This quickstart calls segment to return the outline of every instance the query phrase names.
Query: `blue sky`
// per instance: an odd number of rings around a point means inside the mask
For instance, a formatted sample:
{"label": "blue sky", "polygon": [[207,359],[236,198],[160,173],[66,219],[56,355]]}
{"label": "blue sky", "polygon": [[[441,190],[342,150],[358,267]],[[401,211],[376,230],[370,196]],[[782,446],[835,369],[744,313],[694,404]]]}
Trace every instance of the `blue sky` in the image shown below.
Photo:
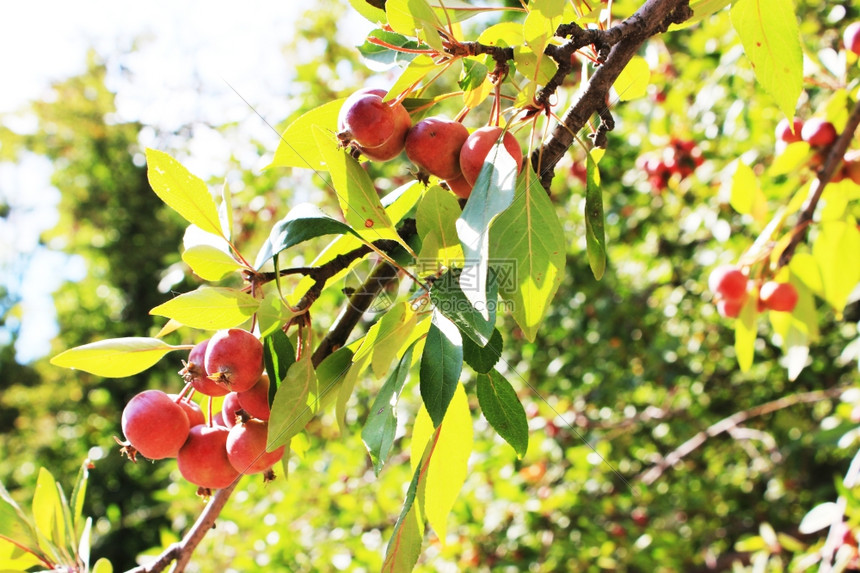
{"label": "blue sky", "polygon": [[[276,146],[278,137],[227,85],[227,81],[273,125],[289,115],[296,104],[283,100],[293,73],[280,48],[292,38],[298,11],[294,2],[197,0],[179,2],[159,0],[147,2],[89,0],[75,3],[55,1],[4,3],[0,9],[0,61],[0,121],[14,129],[26,131],[34,123],[19,111],[29,102],[46,96],[50,83],[85,71],[87,49],[94,48],[107,61],[109,70],[123,66],[126,72],[109,74],[108,85],[117,95],[118,121],[137,121],[166,131],[191,122],[214,125],[236,121],[242,128],[244,142],[253,139]],[[3,282],[22,285],[25,295],[20,307],[21,337],[16,347],[17,360],[27,362],[45,355],[56,330],[51,293],[64,280],[77,280],[86,270],[80,261],[38,245],[39,234],[55,224],[59,192],[50,186],[50,166],[41,157],[27,156],[18,165],[0,164],[0,196],[13,207],[14,216],[0,219],[0,266]],[[188,147],[191,158],[183,163],[202,178],[219,172],[219,167],[231,153],[243,154],[236,141],[226,141],[213,130],[201,129]],[[339,28],[340,41],[347,45],[359,43],[371,25],[358,18]]]}

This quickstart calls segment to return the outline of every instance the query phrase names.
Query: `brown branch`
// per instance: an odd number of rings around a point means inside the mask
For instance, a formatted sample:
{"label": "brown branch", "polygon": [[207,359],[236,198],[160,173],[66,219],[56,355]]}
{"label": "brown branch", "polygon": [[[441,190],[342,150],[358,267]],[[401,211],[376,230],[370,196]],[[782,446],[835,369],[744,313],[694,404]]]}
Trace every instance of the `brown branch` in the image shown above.
{"label": "brown branch", "polygon": [[618,41],[613,45],[605,62],[593,74],[585,91],[576,103],[570,107],[545,144],[533,152],[531,159],[545,189],[549,190],[556,165],[573,143],[575,136],[595,113],[601,113],[603,135],[597,135],[601,140],[612,127],[606,122],[607,116],[606,95],[620,73],[646,40],[652,36],[665,32],[672,23],[681,23],[693,15],[687,0],[648,0],[636,13],[607,31],[603,37]]}
{"label": "brown branch", "polygon": [[696,434],[666,456],[661,458],[651,467],[640,474],[636,479],[646,485],[650,485],[662,476],[665,470],[671,467],[700,446],[708,439],[723,433],[732,431],[739,425],[750,419],[768,414],[789,407],[799,404],[811,403],[839,396],[848,387],[841,386],[824,390],[814,391],[786,396],[744,411],[737,412],[713,424],[706,429]]}
{"label": "brown branch", "polygon": [[194,551],[205,536],[215,525],[216,520],[241,478],[235,480],[230,486],[215,492],[194,524],[180,542],[173,543],[164,550],[154,562],[131,569],[126,573],[157,573],[164,570],[171,562],[176,561],[171,573],[181,573],[187,565]]}
{"label": "brown branch", "polygon": [[789,263],[798,245],[805,239],[808,227],[813,220],[814,214],[824,189],[836,173],[860,123],[860,100],[858,100],[843,131],[830,148],[825,161],[818,171],[816,179],[811,184],[807,198],[795,225],[792,237],[780,256],[777,268],[781,268]]}

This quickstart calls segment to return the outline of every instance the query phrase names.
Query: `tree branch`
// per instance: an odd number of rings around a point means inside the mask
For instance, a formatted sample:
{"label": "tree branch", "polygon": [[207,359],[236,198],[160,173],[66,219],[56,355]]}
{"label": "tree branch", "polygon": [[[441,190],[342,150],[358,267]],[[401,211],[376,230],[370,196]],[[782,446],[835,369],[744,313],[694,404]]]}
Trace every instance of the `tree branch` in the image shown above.
{"label": "tree branch", "polygon": [[813,221],[814,214],[823,192],[826,186],[834,176],[843,159],[845,153],[854,137],[855,132],[860,122],[860,100],[858,100],[843,131],[830,148],[825,161],[818,171],[816,179],[811,184],[808,195],[803,208],[794,227],[794,232],[788,244],[783,251],[780,256],[777,268],[781,268],[789,263],[797,247],[805,238],[809,224]]}
{"label": "tree branch", "polygon": [[550,137],[544,145],[533,152],[531,160],[544,188],[549,190],[556,165],[572,144],[575,137],[595,113],[599,113],[602,121],[595,143],[603,143],[606,132],[613,128],[607,121],[608,113],[605,96],[621,72],[646,39],[667,30],[672,23],[681,23],[693,15],[687,0],[648,0],[635,14],[605,32],[603,39],[618,41],[612,47],[604,64],[600,65],[591,78],[585,91],[576,103],[569,108],[560,124],[556,125]]}
{"label": "tree branch", "polygon": [[744,411],[737,412],[713,424],[706,429],[696,434],[666,456],[661,458],[651,467],[640,474],[636,479],[647,485],[654,483],[664,472],[700,446],[709,438],[714,437],[722,433],[733,431],[736,427],[750,419],[771,413],[775,411],[799,404],[810,403],[837,397],[847,389],[844,385],[824,390],[814,391],[786,396]]}

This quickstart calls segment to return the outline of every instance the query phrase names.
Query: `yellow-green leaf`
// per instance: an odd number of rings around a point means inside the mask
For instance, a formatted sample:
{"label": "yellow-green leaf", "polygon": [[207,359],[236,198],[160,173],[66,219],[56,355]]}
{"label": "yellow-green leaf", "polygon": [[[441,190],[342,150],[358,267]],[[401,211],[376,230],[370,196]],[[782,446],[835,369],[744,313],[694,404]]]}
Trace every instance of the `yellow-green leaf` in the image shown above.
{"label": "yellow-green leaf", "polygon": [[750,60],[755,71],[756,79],[776,101],[778,106],[786,117],[792,118],[803,87],[803,59],[798,24],[792,0],[735,0],[730,11],[732,24],[740,38],[747,56]]}
{"label": "yellow-green leaf", "polygon": [[765,221],[767,217],[767,201],[759,185],[758,179],[752,169],[738,159],[734,164],[735,170],[731,183],[730,205],[739,213],[751,215],[756,221],[761,222]]}
{"label": "yellow-green leaf", "polygon": [[812,253],[820,269],[823,287],[824,298],[832,307],[840,318],[850,295],[860,281],[860,232],[855,225],[840,221],[829,221],[821,224],[819,233],[812,247]]}
{"label": "yellow-green leaf", "polygon": [[640,56],[633,56],[618,77],[613,85],[615,91],[618,95],[619,101],[627,101],[641,97],[646,95],[650,79],[650,68],[646,60]]}
{"label": "yellow-green leaf", "polygon": [[319,388],[317,376],[311,361],[311,355],[308,351],[302,358],[291,365],[273,400],[269,422],[269,430],[266,449],[271,451],[285,444],[295,435],[301,432],[317,411],[319,407]]}
{"label": "yellow-green leaf", "polygon": [[11,541],[0,536],[0,572],[21,572],[28,571],[34,566],[41,565],[43,568],[45,564],[32,552],[26,551]]}
{"label": "yellow-green leaf", "polygon": [[189,327],[207,330],[216,330],[235,327],[249,319],[257,310],[260,304],[260,300],[239,290],[225,287],[214,287],[202,286],[196,290],[178,296],[171,300],[152,309],[149,314],[171,318]]}
{"label": "yellow-green leaf", "polygon": [[80,370],[104,377],[120,377],[129,376],[143,371],[155,364],[166,354],[181,347],[171,346],[160,339],[145,337],[126,337],[99,341],[70,349],[59,354],[50,360],[52,365]]}
{"label": "yellow-green leaf", "polygon": [[[166,153],[152,149],[146,149],[147,168],[148,180],[154,192],[169,206],[189,222],[196,225],[205,231],[221,237],[224,237],[216,204],[204,181],[192,174],[176,160]],[[148,216],[144,212],[138,216]]]}
{"label": "yellow-green leaf", "polygon": [[[32,505],[33,515],[37,532],[55,547],[64,547],[66,543],[66,526],[63,514],[63,505],[57,487],[57,483],[52,474],[42,466],[39,471]],[[44,545],[40,538],[40,544],[45,551],[49,550],[50,545]]]}
{"label": "yellow-green leaf", "polygon": [[277,167],[293,167],[317,170],[324,169],[324,159],[317,147],[317,142],[314,136],[314,128],[320,128],[332,132],[338,131],[337,117],[345,98],[341,98],[324,104],[305,113],[290,124],[282,133],[271,164],[266,168]]}
{"label": "yellow-green leaf", "polygon": [[191,268],[193,272],[201,278],[208,281],[217,281],[244,267],[228,253],[211,245],[200,244],[186,249],[182,255],[182,260]]}
{"label": "yellow-green leaf", "polygon": [[104,558],[99,558],[96,562],[92,568],[90,573],[113,573],[113,568],[111,562]]}
{"label": "yellow-green leaf", "polygon": [[442,28],[442,24],[429,4],[424,0],[387,0],[385,7],[388,23],[395,32],[418,38],[437,50],[442,51],[442,43],[437,28]]}
{"label": "yellow-green leaf", "polygon": [[463,261],[463,252],[457,233],[455,222],[460,215],[461,209],[454,195],[435,185],[428,188],[417,208],[415,217],[418,235],[422,240],[422,244],[418,259],[418,272],[422,274],[436,271],[438,264],[449,267]]}
{"label": "yellow-green leaf", "polygon": [[756,324],[757,312],[756,308],[757,302],[756,297],[749,296],[739,316],[735,321],[735,350],[739,366],[741,371],[745,372],[749,370],[753,363],[755,348],[755,342],[757,335]]}

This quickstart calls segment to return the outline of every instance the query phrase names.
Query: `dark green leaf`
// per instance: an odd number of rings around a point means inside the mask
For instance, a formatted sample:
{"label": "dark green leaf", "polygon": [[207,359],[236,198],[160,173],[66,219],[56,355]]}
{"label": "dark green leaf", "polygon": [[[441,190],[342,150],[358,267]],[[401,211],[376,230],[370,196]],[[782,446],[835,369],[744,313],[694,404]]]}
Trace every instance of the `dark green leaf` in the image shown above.
{"label": "dark green leaf", "polygon": [[295,361],[295,351],[286,334],[282,330],[278,329],[271,334],[263,338],[264,356],[265,367],[270,379],[269,394],[269,403],[272,404],[275,395],[282,382],[286,377],[290,367]]}
{"label": "dark green leaf", "polygon": [[513,447],[520,459],[525,455],[528,445],[528,424],[525,411],[515,391],[506,379],[495,369],[486,374],[479,374],[477,378],[477,395],[480,406],[486,419],[499,435]]}
{"label": "dark green leaf", "polygon": [[463,73],[458,82],[459,87],[464,91],[469,91],[479,88],[487,77],[488,71],[487,67],[483,64],[474,60],[468,59],[463,59]]}
{"label": "dark green leaf", "polygon": [[463,363],[462,337],[457,327],[440,313],[434,310],[431,325],[426,338],[420,369],[420,392],[425,406],[435,427],[440,425],[459,381]]}
{"label": "dark green leaf", "polygon": [[318,380],[310,358],[310,353],[290,366],[286,376],[283,380],[274,397],[269,423],[268,439],[266,449],[271,451],[284,444],[303,429],[319,409],[319,391]]}
{"label": "dark green leaf", "polygon": [[407,377],[412,361],[412,356],[415,342],[405,352],[397,366],[384,383],[371,406],[369,415],[362,431],[362,439],[372,459],[375,473],[378,475],[387,459],[394,441],[397,424],[396,408],[399,397]]}
{"label": "dark green leaf", "polygon": [[309,203],[304,203],[296,206],[282,219],[274,224],[269,236],[259,252],[254,266],[258,270],[275,255],[290,247],[313,238],[326,235],[350,233],[358,237],[359,236],[350,226],[327,215],[314,205]]}
{"label": "dark green leaf", "polygon": [[495,328],[489,341],[483,348],[477,344],[468,336],[463,338],[463,344],[464,360],[468,364],[478,373],[485,374],[491,371],[500,358],[503,346],[503,340],[500,332]]}
{"label": "dark green leaf", "polygon": [[606,251],[604,225],[604,215],[602,193],[600,186],[600,178],[598,166],[589,153],[587,159],[587,170],[585,216],[586,224],[586,245],[589,264],[596,279],[600,280],[605,272],[606,260]]}
{"label": "dark green leaf", "polygon": [[497,283],[494,271],[488,274],[487,301],[488,318],[483,317],[467,297],[461,288],[465,281],[461,277],[460,269],[453,269],[448,271],[435,281],[430,292],[431,300],[438,311],[454,323],[459,329],[480,346],[485,346],[489,340],[496,322]]}

